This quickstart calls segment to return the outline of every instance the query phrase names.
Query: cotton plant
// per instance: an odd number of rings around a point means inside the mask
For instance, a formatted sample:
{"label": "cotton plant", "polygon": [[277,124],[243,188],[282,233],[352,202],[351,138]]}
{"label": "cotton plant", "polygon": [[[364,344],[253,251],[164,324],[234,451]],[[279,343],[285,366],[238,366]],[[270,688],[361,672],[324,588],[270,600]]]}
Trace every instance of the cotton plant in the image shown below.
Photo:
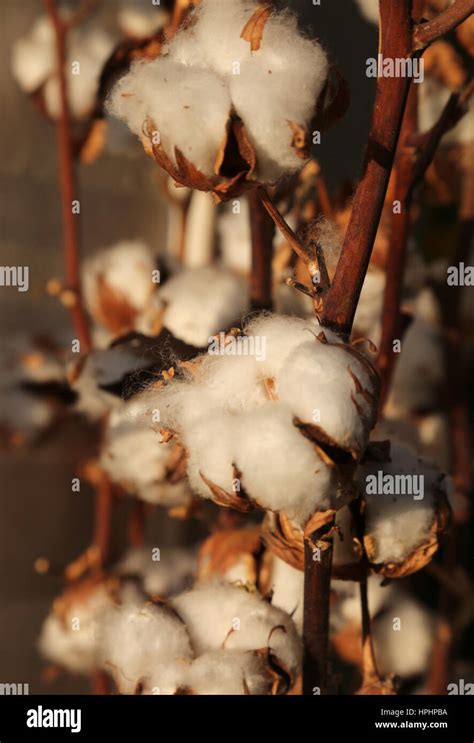
{"label": "cotton plant", "polygon": [[254,184],[275,182],[282,177],[298,171],[308,158],[312,126],[324,95],[329,73],[329,64],[326,53],[319,42],[303,37],[297,28],[296,19],[288,13],[279,13],[250,0],[240,0],[234,3],[202,0],[185,25],[165,47],[158,58],[150,62],[137,62],[119,81],[109,97],[108,111],[126,122],[132,131],[141,137],[146,150],[178,183],[214,193],[220,199],[229,197]]}

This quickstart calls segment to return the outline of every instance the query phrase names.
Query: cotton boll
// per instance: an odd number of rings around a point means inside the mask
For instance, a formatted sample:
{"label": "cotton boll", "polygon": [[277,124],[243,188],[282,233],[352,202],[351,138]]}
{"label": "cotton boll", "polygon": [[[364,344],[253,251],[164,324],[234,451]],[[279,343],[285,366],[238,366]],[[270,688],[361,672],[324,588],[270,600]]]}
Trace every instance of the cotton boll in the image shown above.
{"label": "cotton boll", "polygon": [[37,397],[19,388],[0,388],[0,436],[6,434],[7,443],[18,444],[31,443],[52,424],[55,418],[54,408],[48,401]]}
{"label": "cotton boll", "polygon": [[[449,88],[440,81],[431,76],[427,76],[420,86],[418,116],[419,127],[420,131],[425,132],[432,128],[437,122],[452,92]],[[441,146],[457,144],[464,145],[471,143],[474,138],[474,106],[471,98],[467,103],[468,107],[467,113],[461,119],[458,124],[447,132],[443,137],[441,141]]]}
{"label": "cotton boll", "polygon": [[390,393],[386,405],[385,414],[389,417],[403,417],[412,412],[425,411],[437,406],[439,389],[444,380],[445,365],[443,343],[438,329],[431,324],[420,318],[416,317],[405,333],[402,342],[401,351],[394,370]]}
{"label": "cotton boll", "polygon": [[[291,355],[297,347],[323,330],[315,318],[306,319],[268,314],[263,314],[248,323],[245,327],[246,335],[257,336],[265,340],[265,358],[258,363],[262,375],[268,378],[276,378],[287,357]],[[329,331],[324,331],[329,339],[337,337]]]}
{"label": "cotton boll", "polygon": [[234,214],[233,205],[226,205],[223,209],[217,221],[217,227],[219,238],[219,243],[221,258],[224,265],[228,268],[247,275],[251,268],[251,237],[249,221],[249,209],[247,199],[240,200],[240,211]]}
{"label": "cotton boll", "polygon": [[195,383],[202,386],[202,392],[209,401],[210,409],[216,408],[230,414],[235,414],[252,409],[268,401],[268,396],[264,384],[260,366],[261,362],[254,356],[209,356],[204,356],[196,372]]}
{"label": "cotton boll", "polygon": [[149,604],[142,606],[128,606],[115,608],[108,613],[101,625],[100,644],[102,667],[111,673],[121,694],[134,694],[139,690],[144,693],[174,694],[181,685],[182,678],[193,656],[188,633],[185,626],[175,614],[165,607]]}
{"label": "cotton boll", "polygon": [[398,595],[393,600],[385,612],[374,621],[372,631],[375,654],[378,666],[382,674],[393,673],[405,679],[426,672],[434,640],[435,629],[434,616],[418,602],[408,596]]}
{"label": "cotton boll", "polygon": [[231,584],[216,584],[197,586],[191,591],[177,596],[171,603],[187,627],[193,647],[199,655],[212,650],[256,650],[269,648],[278,661],[283,664],[293,678],[296,678],[299,669],[301,649],[300,644],[293,622],[286,613],[266,602],[257,593],[250,593],[245,589]]}
{"label": "cotton boll", "polygon": [[241,475],[242,486],[245,492],[263,508],[274,511],[284,511],[289,518],[301,525],[316,511],[325,509],[334,504],[337,493],[337,488],[331,471],[319,456],[311,442],[307,440],[293,424],[293,417],[289,408],[278,403],[270,402],[242,416],[238,422],[239,428],[235,443],[235,464]]}
{"label": "cotton boll", "polygon": [[[366,534],[365,541],[371,562],[375,564],[401,564],[419,548],[433,540],[430,535],[437,518],[436,503],[436,493],[440,490],[442,477],[438,471],[420,460],[412,450],[402,445],[392,443],[389,462],[364,464],[359,468],[358,479],[360,486],[366,494],[366,507],[365,514]],[[403,476],[407,494],[366,493],[368,489],[373,487],[371,477],[378,477],[378,471],[391,477],[391,483],[396,482],[396,476]],[[410,482],[414,483],[412,489],[417,493],[409,493]],[[415,481],[412,476],[420,478]]]}
{"label": "cotton boll", "polygon": [[210,267],[185,271],[171,278],[162,288],[160,296],[166,305],[163,321],[166,327],[178,338],[192,345],[203,347],[208,345],[211,337],[215,334],[226,329],[233,322],[237,321],[248,309],[248,289],[244,280],[228,271]]}
{"label": "cotton boll", "polygon": [[369,433],[375,422],[377,411],[377,385],[375,373],[370,366],[346,346],[325,343],[315,339],[300,344],[287,359],[277,378],[276,392],[279,399],[290,407],[294,415],[302,422],[316,428],[323,440],[331,442],[357,458],[366,446]]}
{"label": "cotton boll", "polygon": [[[337,599],[331,607],[330,619],[333,631],[340,631],[348,625],[361,626],[361,610],[360,585],[357,581],[337,580],[332,579],[331,584],[331,590]],[[390,601],[394,590],[392,584],[384,586],[380,577],[372,575],[368,579],[368,603],[371,616],[375,617]]]}
{"label": "cotton boll", "polygon": [[171,547],[160,550],[160,560],[154,559],[155,547],[143,547],[129,550],[116,567],[115,571],[120,575],[139,576],[144,590],[150,596],[159,596],[163,598],[185,589],[192,579],[197,567],[197,550]]}
{"label": "cotton boll", "polygon": [[168,14],[163,10],[157,7],[137,7],[126,4],[119,9],[117,20],[122,32],[134,38],[146,38],[155,34],[165,25],[168,19]]}
{"label": "cotton boll", "polygon": [[272,556],[268,586],[272,604],[290,615],[300,636],[302,635],[303,627],[304,581],[304,572],[293,567],[286,562],[275,556]]}
{"label": "cotton boll", "polygon": [[107,107],[111,114],[126,121],[134,133],[141,135],[145,120],[150,117],[160,135],[160,142],[168,156],[174,161],[176,147],[200,171],[211,178],[214,174],[217,154],[224,137],[231,107],[231,101],[225,83],[210,71],[177,64],[170,58],[161,57],[151,62],[135,62],[128,74],[121,78],[111,93]]}
{"label": "cotton boll", "polygon": [[361,14],[365,19],[371,23],[378,25],[379,23],[379,0],[355,0]]}
{"label": "cotton boll", "polygon": [[115,601],[127,596],[127,602],[131,605],[139,599],[139,593],[132,587],[123,586],[117,594],[110,583],[89,580],[71,587],[56,601],[52,611],[44,622],[38,643],[41,654],[50,661],[59,665],[76,674],[89,674],[99,667],[99,639],[100,627],[107,613],[114,605]]}
{"label": "cotton boll", "polygon": [[124,241],[102,251],[84,261],[82,272],[84,298],[87,309],[97,321],[101,322],[112,329],[121,326],[125,327],[127,322],[132,323],[136,315],[144,310],[157,286],[153,282],[153,272],[157,266],[154,257],[148,246],[138,241]]}
{"label": "cotton boll", "polygon": [[12,51],[12,73],[20,87],[27,93],[32,93],[42,85],[53,72],[55,65],[55,36],[53,27],[48,18],[40,17],[35,22],[29,33],[16,41]]}
{"label": "cotton boll", "polygon": [[225,650],[215,650],[202,655],[193,662],[189,670],[187,679],[191,692],[198,695],[265,695],[271,692],[273,678],[263,655],[253,651]]}

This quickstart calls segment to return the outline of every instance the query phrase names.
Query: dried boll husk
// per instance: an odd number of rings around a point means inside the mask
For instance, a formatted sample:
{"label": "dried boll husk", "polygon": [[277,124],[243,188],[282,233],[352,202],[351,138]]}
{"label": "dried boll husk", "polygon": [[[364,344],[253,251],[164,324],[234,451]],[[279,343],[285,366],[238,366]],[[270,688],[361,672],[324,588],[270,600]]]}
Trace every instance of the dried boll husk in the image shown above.
{"label": "dried boll husk", "polygon": [[154,431],[149,422],[143,414],[141,403],[131,400],[109,415],[100,457],[100,465],[114,483],[118,484],[127,492],[148,503],[173,508],[189,505],[192,495],[184,479],[185,461],[185,452],[176,440],[166,441],[164,437]]}
{"label": "dried boll husk", "polygon": [[412,494],[402,495],[389,495],[381,493],[365,495],[365,526],[364,545],[372,570],[381,575],[392,578],[403,577],[421,569],[430,562],[449,523],[450,509],[447,497],[448,484],[445,480],[445,476],[432,466],[425,463],[410,448],[397,444],[392,444],[388,461],[366,462],[359,467],[358,478],[361,489],[365,491],[367,475],[378,475],[379,471],[393,478],[398,476],[423,477],[424,498],[415,500]]}
{"label": "dried boll husk", "polygon": [[39,651],[45,658],[75,674],[86,675],[100,668],[100,627],[107,612],[117,604],[131,605],[143,601],[143,595],[134,583],[120,580],[116,578],[91,577],[73,584],[67,588],[61,596],[54,601],[52,610],[44,622],[38,642]]}

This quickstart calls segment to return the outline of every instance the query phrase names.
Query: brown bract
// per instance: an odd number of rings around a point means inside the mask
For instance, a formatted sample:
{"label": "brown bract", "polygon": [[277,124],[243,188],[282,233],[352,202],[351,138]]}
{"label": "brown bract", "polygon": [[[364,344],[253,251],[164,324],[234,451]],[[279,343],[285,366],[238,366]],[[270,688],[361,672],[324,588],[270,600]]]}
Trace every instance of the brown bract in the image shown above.
{"label": "brown bract", "polygon": [[197,578],[201,581],[213,576],[224,575],[236,565],[242,562],[244,564],[248,583],[256,584],[258,577],[258,558],[262,550],[261,530],[259,526],[241,529],[230,529],[220,530],[211,535],[203,544],[199,553]]}
{"label": "brown bract", "polygon": [[215,175],[209,177],[203,173],[186,158],[179,148],[174,147],[174,161],[160,144],[153,143],[153,132],[159,131],[151,118],[147,118],[142,137],[143,144],[146,152],[154,158],[158,165],[164,169],[176,183],[190,188],[208,192],[212,192],[217,203],[237,196],[248,190],[260,185],[253,177],[256,165],[256,155],[248,137],[243,122],[234,114],[230,114],[225,134],[215,160]]}
{"label": "brown bract", "polygon": [[250,43],[252,52],[259,50],[260,48],[266,23],[273,11],[273,8],[269,5],[262,5],[256,9],[246,24],[241,34],[241,38]]}
{"label": "brown bract", "polygon": [[428,535],[416,549],[402,561],[398,563],[393,562],[383,563],[377,562],[377,542],[369,533],[364,536],[364,546],[371,568],[375,573],[390,578],[398,578],[405,577],[424,568],[431,560],[439,547],[441,539],[447,530],[450,520],[451,510],[445,494],[439,489],[435,496],[435,512],[433,522]]}

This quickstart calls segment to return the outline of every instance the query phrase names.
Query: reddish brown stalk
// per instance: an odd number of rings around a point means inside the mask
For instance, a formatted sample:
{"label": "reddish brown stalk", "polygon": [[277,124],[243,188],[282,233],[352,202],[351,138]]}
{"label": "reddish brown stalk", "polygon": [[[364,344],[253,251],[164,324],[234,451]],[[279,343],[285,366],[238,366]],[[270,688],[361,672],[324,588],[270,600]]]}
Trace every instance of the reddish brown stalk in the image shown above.
{"label": "reddish brown stalk", "polygon": [[328,667],[329,647],[329,617],[330,595],[333,548],[333,540],[332,535],[334,524],[334,519],[318,533],[314,534],[311,538],[305,538],[304,549],[304,608],[303,631],[303,695],[325,694],[329,692],[329,671]]}
{"label": "reddish brown stalk", "polygon": [[387,398],[396,357],[393,351],[393,340],[400,339],[401,328],[400,301],[408,238],[411,225],[411,215],[413,200],[417,186],[421,183],[427,170],[433,159],[442,136],[460,120],[466,111],[466,105],[473,89],[472,81],[461,90],[451,96],[434,127],[420,140],[420,150],[417,157],[413,146],[419,139],[416,134],[417,128],[417,85],[412,84],[405,113],[395,165],[396,179],[394,199],[401,203],[401,213],[393,213],[391,235],[386,268],[387,281],[384,298],[382,335],[377,363],[382,379],[382,384],[380,405],[381,410]]}
{"label": "reddish brown stalk", "polygon": [[101,472],[96,484],[93,545],[98,550],[96,569],[102,570],[108,559],[110,550],[111,532],[111,525],[114,494],[112,484],[106,473]]}
{"label": "reddish brown stalk", "polygon": [[[376,97],[362,179],[356,189],[351,216],[345,238],[343,248],[332,285],[325,302],[322,323],[348,338],[351,331],[354,316],[369,262],[385,198],[407,98],[410,80],[403,77],[380,77],[377,81]],[[380,0],[380,52],[384,58],[405,58],[411,56],[411,0]]]}
{"label": "reddish brown stalk", "polygon": [[410,186],[413,179],[415,160],[414,148],[409,145],[410,137],[417,131],[418,121],[418,86],[412,82],[404,117],[395,164],[395,180],[394,201],[400,203],[400,211],[392,211],[390,242],[386,266],[386,281],[382,319],[382,334],[377,364],[381,377],[380,409],[382,410],[387,397],[396,356],[393,349],[394,339],[400,339],[401,328],[400,304],[407,245],[411,224],[411,210],[412,204]]}
{"label": "reddish brown stalk", "polygon": [[255,191],[251,191],[248,196],[252,247],[252,263],[250,277],[250,292],[251,306],[253,310],[270,310],[272,306],[272,270],[273,242],[275,227],[273,222]]}
{"label": "reddish brown stalk", "polygon": [[82,303],[80,281],[79,246],[79,238],[77,217],[73,212],[73,203],[77,198],[71,138],[71,120],[69,108],[65,67],[66,61],[66,28],[60,18],[55,0],[44,0],[46,10],[55,30],[57,62],[61,104],[61,110],[57,125],[58,154],[59,158],[59,177],[62,213],[63,227],[66,287],[71,292],[73,299],[69,308],[74,329],[81,346],[81,352],[87,352],[91,347],[91,340],[88,322]]}
{"label": "reddish brown stalk", "polygon": [[131,509],[128,524],[128,542],[131,548],[136,548],[143,546],[145,540],[146,510],[145,503],[137,499],[134,499],[131,504]]}
{"label": "reddish brown stalk", "polygon": [[109,678],[106,672],[100,670],[96,671],[92,674],[91,680],[92,694],[97,695],[108,695],[110,692],[110,685]]}
{"label": "reddish brown stalk", "polygon": [[64,21],[64,26],[65,30],[69,30],[82,22],[89,15],[93,12],[97,6],[100,0],[83,0],[83,1],[74,13],[70,16]]}
{"label": "reddish brown stalk", "polygon": [[474,11],[474,0],[456,0],[456,2],[433,19],[429,21],[417,23],[413,30],[413,51],[417,52],[425,49],[432,43],[455,28],[470,16]]}

